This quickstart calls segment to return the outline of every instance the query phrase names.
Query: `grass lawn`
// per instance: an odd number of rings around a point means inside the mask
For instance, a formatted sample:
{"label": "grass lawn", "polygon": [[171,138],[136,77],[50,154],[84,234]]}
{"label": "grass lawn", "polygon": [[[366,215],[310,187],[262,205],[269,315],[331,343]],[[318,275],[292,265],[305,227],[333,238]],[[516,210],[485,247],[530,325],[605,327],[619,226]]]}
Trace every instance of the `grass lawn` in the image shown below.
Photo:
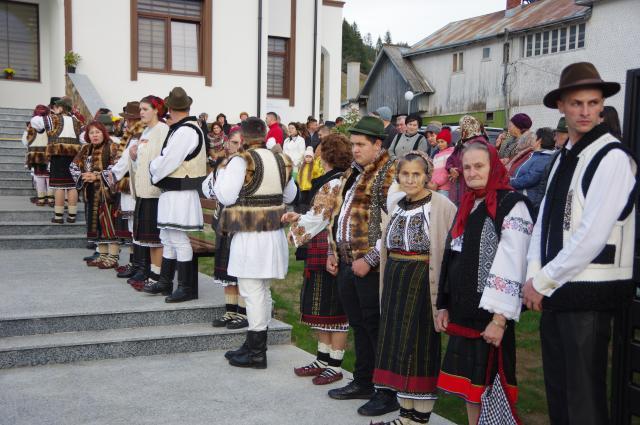
{"label": "grass lawn", "polygon": [[[521,320],[516,329],[517,341],[517,375],[520,393],[518,405],[519,413],[523,423],[530,425],[547,424],[548,420],[542,370],[542,365],[538,331],[539,313],[528,312],[522,315]],[[285,279],[274,281],[272,287],[272,294],[275,301],[277,319],[292,325],[292,343],[303,350],[315,354],[317,349],[317,343],[314,337],[314,333],[307,327],[299,323],[299,299],[303,268],[303,262],[295,261],[294,250],[290,249],[289,273]],[[456,397],[443,394],[436,404],[435,412],[444,417],[458,424],[467,424],[465,404]],[[353,339],[350,333],[343,366],[347,370],[352,371],[354,364]],[[212,275],[213,263],[212,258],[202,258],[200,262],[200,271],[207,274]],[[446,347],[446,338],[443,342],[443,351]],[[298,365],[291,364],[291,368]],[[366,423],[365,417],[362,423]]]}

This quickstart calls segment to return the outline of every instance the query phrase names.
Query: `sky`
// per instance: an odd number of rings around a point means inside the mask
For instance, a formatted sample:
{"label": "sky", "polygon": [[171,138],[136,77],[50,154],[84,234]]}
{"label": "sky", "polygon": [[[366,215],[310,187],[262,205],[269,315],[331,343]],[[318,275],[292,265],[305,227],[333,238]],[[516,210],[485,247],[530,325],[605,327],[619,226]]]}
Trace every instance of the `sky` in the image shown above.
{"label": "sky", "polygon": [[386,30],[390,30],[393,43],[404,42],[412,45],[451,22],[498,11],[505,8],[506,0],[346,0],[343,11],[343,16],[349,23],[356,22],[362,37],[371,32],[374,45],[379,35],[383,41]]}

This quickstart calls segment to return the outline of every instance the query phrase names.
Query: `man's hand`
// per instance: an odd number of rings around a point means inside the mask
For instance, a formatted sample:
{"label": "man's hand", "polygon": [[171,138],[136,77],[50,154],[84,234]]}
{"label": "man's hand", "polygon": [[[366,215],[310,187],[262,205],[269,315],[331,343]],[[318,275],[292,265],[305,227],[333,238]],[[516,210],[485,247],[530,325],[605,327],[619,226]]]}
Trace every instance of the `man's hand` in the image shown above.
{"label": "man's hand", "polygon": [[354,274],[358,277],[363,277],[367,275],[371,269],[371,266],[362,258],[357,260],[352,263],[352,270]]}
{"label": "man's hand", "polygon": [[448,326],[449,322],[449,314],[447,309],[441,309],[443,310],[438,310],[438,312],[436,318],[436,331],[439,332],[445,332]]}
{"label": "man's hand", "polygon": [[336,258],[335,255],[328,255],[327,259],[326,268],[327,272],[335,277],[338,273],[338,263]]}
{"label": "man's hand", "polygon": [[531,278],[526,281],[523,290],[523,304],[527,306],[528,309],[536,311],[542,311],[542,301],[544,296],[535,289],[533,285],[533,279]]}

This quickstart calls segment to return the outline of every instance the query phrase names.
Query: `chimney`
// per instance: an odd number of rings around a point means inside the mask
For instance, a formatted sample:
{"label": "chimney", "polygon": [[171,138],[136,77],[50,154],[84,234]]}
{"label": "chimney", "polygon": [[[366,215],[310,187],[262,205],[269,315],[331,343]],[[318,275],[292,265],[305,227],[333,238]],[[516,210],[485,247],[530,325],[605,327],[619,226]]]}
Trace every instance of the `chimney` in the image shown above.
{"label": "chimney", "polygon": [[347,62],[347,99],[350,100],[356,99],[360,91],[360,62]]}
{"label": "chimney", "polygon": [[505,18],[506,17],[514,16],[513,15],[517,10],[517,8],[521,5],[522,1],[523,0],[506,0]]}

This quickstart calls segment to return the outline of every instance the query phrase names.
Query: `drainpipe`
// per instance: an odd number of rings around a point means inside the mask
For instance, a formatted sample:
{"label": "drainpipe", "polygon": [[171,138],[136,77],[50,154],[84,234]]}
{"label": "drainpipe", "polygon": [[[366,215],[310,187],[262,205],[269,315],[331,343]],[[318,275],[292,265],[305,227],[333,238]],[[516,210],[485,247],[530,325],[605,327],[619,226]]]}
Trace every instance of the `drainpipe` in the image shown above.
{"label": "drainpipe", "polygon": [[317,49],[318,15],[318,0],[314,0],[314,34],[313,57],[313,77],[312,100],[312,116],[316,117],[316,111],[315,107],[316,97],[316,85]]}
{"label": "drainpipe", "polygon": [[259,117],[261,116],[261,88],[262,78],[261,80],[262,72],[262,41],[263,7],[263,0],[258,1],[259,6],[258,17],[258,60],[257,87],[257,112],[256,116]]}
{"label": "drainpipe", "polygon": [[[505,119],[505,126],[508,121],[510,116],[509,107],[508,91],[507,86],[508,72],[508,68],[512,53],[510,44],[509,46],[509,57],[507,61],[503,61],[503,74],[502,89],[504,101]],[[505,39],[503,45],[503,56],[504,54],[505,44],[509,43],[509,30],[505,28]]]}

